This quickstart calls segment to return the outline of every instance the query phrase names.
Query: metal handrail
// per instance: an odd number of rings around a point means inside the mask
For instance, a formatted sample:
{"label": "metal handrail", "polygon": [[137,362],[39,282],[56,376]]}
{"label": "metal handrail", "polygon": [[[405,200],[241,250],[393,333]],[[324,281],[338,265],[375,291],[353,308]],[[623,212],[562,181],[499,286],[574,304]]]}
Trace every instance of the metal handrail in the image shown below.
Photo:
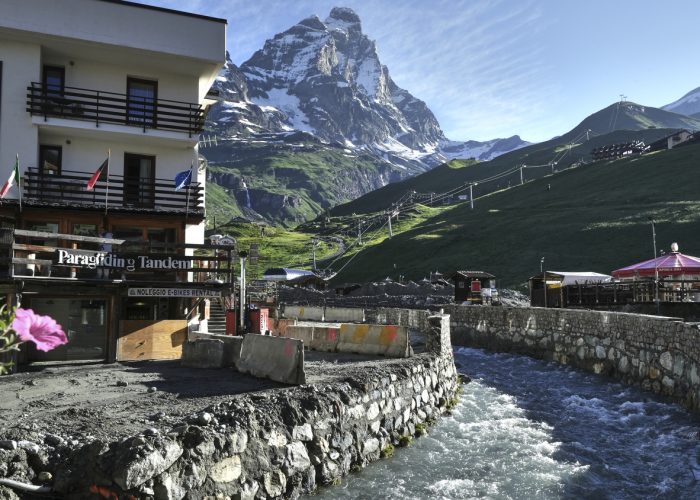
{"label": "metal handrail", "polygon": [[68,118],[86,121],[93,121],[97,127],[101,123],[111,123],[142,127],[144,132],[148,129],[160,129],[187,132],[190,137],[201,132],[205,125],[206,110],[200,104],[164,99],[152,99],[141,96],[130,96],[126,94],[75,87],[54,88],[38,82],[32,82],[27,88],[27,112],[33,115],[44,116],[45,121],[49,116]]}

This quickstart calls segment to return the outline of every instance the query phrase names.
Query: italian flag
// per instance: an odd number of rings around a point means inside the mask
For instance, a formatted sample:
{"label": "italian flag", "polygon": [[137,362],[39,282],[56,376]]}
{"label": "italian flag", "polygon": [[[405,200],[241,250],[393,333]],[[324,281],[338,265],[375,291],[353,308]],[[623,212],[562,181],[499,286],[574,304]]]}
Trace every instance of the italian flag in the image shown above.
{"label": "italian flag", "polygon": [[17,154],[15,163],[14,168],[8,179],[0,191],[0,198],[4,198],[9,191],[12,186],[16,183],[19,185],[21,178],[20,179],[19,162],[18,154]]}

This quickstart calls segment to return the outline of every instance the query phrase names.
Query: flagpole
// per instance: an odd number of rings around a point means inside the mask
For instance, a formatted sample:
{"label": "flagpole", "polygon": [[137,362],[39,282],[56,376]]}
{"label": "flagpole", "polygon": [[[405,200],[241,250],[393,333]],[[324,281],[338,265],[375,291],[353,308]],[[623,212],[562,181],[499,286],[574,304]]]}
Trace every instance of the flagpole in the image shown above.
{"label": "flagpole", "polygon": [[109,169],[111,157],[111,149],[112,148],[108,149],[107,170],[106,188],[105,193],[105,215],[107,215],[108,211],[108,204],[109,182]]}
{"label": "flagpole", "polygon": [[16,161],[18,177],[19,198],[19,207],[20,213],[22,210],[22,190],[21,181],[22,176],[20,175],[19,168],[19,157],[17,152],[16,157]]}
{"label": "flagpole", "polygon": [[186,194],[186,220],[188,216],[189,206],[189,184],[186,189],[187,189]]}

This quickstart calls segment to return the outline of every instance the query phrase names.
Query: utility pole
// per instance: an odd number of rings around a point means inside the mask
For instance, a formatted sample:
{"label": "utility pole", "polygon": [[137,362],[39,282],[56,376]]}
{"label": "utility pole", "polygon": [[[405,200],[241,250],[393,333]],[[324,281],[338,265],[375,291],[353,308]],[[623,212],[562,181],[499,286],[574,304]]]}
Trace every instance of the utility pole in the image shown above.
{"label": "utility pole", "polygon": [[[659,285],[659,278],[658,263],[655,259],[654,265],[655,263],[655,301],[656,305],[657,315],[660,314],[660,308]],[[654,253],[654,259],[658,258],[657,257],[656,234],[655,231],[655,222],[651,217],[650,220],[652,228],[653,247]]]}
{"label": "utility pole", "polygon": [[239,323],[240,329],[239,334],[244,333],[245,326],[246,288],[246,270],[245,265],[248,252],[244,251],[239,252],[241,272],[240,279],[239,302],[240,306],[239,311],[240,318],[239,319]]}
{"label": "utility pole", "polygon": [[478,183],[470,183],[469,187],[470,195],[470,207],[473,211],[474,207],[473,188],[473,186],[478,185]]}
{"label": "utility pole", "polygon": [[552,161],[550,164],[551,169],[551,173],[553,176],[554,172],[554,164]]}
{"label": "utility pole", "polygon": [[313,266],[313,270],[316,271],[317,270],[316,253],[316,247],[318,243],[318,239],[313,239],[312,242],[312,250]]}
{"label": "utility pole", "polygon": [[543,280],[544,302],[544,306],[546,309],[547,305],[547,289],[546,272],[544,272],[543,267],[545,260],[545,259],[544,255],[541,259],[540,264],[540,269],[543,276]]}
{"label": "utility pole", "polygon": [[358,243],[361,247],[362,243],[362,234],[361,229],[362,223],[361,219],[358,219]]}
{"label": "utility pole", "polygon": [[390,212],[388,215],[388,224],[389,238],[393,238],[392,221],[393,212]]}
{"label": "utility pole", "polygon": [[526,166],[521,164],[520,167],[520,175],[521,185],[525,184],[524,183],[523,168]]}

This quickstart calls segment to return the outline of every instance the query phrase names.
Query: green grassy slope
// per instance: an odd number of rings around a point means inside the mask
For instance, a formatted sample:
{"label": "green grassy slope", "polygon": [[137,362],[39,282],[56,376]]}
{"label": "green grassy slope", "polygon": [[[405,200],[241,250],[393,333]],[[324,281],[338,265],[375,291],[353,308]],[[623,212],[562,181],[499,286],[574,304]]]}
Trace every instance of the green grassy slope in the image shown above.
{"label": "green grassy slope", "polygon": [[608,272],[652,256],[651,230],[648,218],[653,217],[657,222],[658,249],[667,249],[676,240],[683,252],[700,256],[700,194],[698,180],[700,173],[700,144],[612,162],[588,165],[478,199],[474,211],[465,203],[441,210],[417,223],[413,228],[377,245],[365,247],[346,269],[335,278],[336,282],[366,281],[401,275],[413,279],[423,278],[430,270],[481,269],[494,273],[502,286],[519,286],[539,270],[540,258],[544,256],[548,270]]}
{"label": "green grassy slope", "polygon": [[[257,279],[261,277],[265,270],[271,267],[282,267],[311,269],[312,253],[312,240],[316,235],[299,231],[293,231],[278,227],[239,221],[230,223],[217,227],[216,233],[229,235],[235,237],[238,250],[249,250],[253,243],[257,244],[260,257],[258,263],[248,265],[248,279]],[[317,258],[321,259],[337,250],[337,245],[321,241],[317,246]],[[239,266],[236,261],[235,271],[238,276]],[[209,230],[206,234],[213,234],[213,230]],[[264,226],[264,235],[260,230]]]}
{"label": "green grassy slope", "polygon": [[[225,212],[229,205],[237,205],[235,193],[238,189],[237,179],[245,179],[248,189],[259,193],[251,195],[252,209],[269,221],[288,226],[292,226],[315,217],[331,207],[358,197],[388,182],[390,177],[398,177],[398,170],[368,154],[351,154],[345,149],[312,142],[287,143],[258,141],[248,143],[228,144],[203,150],[209,162],[209,169],[213,176],[226,175],[230,183],[226,190],[220,190],[223,195],[209,199],[208,208]],[[287,197],[283,204],[281,198]]]}
{"label": "green grassy slope", "polygon": [[[461,160],[457,160],[441,165],[430,171],[397,183],[390,184],[350,202],[333,208],[331,214],[340,216],[355,213],[366,213],[386,209],[392,203],[398,200],[408,192],[414,190],[419,193],[433,192],[438,193],[446,192],[469,182],[479,181],[499,173],[507,171],[520,164],[531,165],[546,165],[559,153],[563,153],[564,144],[571,140],[563,137],[532,145],[500,156],[490,161],[477,163]],[[637,131],[621,130],[599,136],[593,136],[587,141],[575,143],[565,156],[559,160],[556,169],[564,169],[581,160],[590,161],[590,151],[596,147],[639,139],[648,143],[673,133],[673,129],[650,129]],[[478,196],[520,183],[520,172],[515,173],[494,183],[482,184],[474,188],[474,195]],[[526,169],[524,174],[526,180],[549,174],[551,169],[545,167],[534,169]]]}

